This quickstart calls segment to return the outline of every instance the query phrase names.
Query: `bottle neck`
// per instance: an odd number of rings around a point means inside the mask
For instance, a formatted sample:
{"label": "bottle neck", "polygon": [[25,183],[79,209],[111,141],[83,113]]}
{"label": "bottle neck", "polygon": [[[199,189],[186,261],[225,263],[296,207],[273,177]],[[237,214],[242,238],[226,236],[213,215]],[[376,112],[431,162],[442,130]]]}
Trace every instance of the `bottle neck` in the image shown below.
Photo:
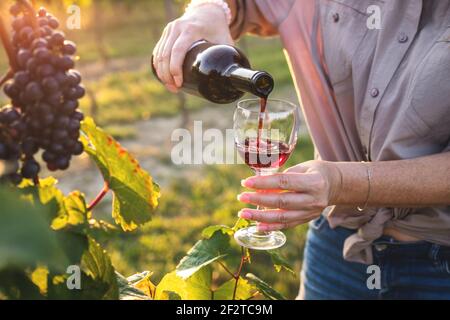
{"label": "bottle neck", "polygon": [[236,67],[232,67],[228,73],[231,84],[237,89],[242,91],[251,93],[259,97],[264,98],[270,94],[273,89],[274,85],[274,81],[271,75],[266,72],[262,71],[255,71],[250,69],[234,66]]}

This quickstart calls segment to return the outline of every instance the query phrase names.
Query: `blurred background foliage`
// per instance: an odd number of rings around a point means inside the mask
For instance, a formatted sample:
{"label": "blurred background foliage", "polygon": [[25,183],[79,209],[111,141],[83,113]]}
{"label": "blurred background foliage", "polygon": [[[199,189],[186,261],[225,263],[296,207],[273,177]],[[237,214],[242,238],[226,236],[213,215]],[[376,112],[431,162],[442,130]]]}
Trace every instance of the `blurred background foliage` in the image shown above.
{"label": "blurred background foliage", "polygon": [[[77,67],[82,72],[88,93],[81,103],[84,112],[117,138],[125,140],[132,144],[136,134],[136,124],[154,119],[180,117],[180,127],[190,127],[197,111],[211,108],[232,108],[232,106],[214,106],[196,97],[169,94],[151,74],[150,61],[152,51],[166,23],[182,13],[186,0],[36,0],[36,6],[44,5],[59,18],[68,38],[77,43],[79,59]],[[155,271],[155,279],[173,269],[179,260],[196,241],[201,238],[201,229],[212,224],[233,224],[241,206],[236,200],[236,195],[242,191],[240,180],[251,174],[250,170],[243,165],[235,166],[217,165],[205,166],[191,175],[189,165],[178,169],[170,161],[170,152],[162,148],[151,155],[175,172],[162,183],[162,197],[158,217],[141,230],[125,235],[120,234],[104,241],[119,272],[126,275],[145,270]],[[274,76],[276,83],[276,96],[297,102],[292,81],[279,39],[263,39],[245,36],[236,44],[246,52],[254,68],[266,70]],[[277,274],[263,255],[256,254],[250,269],[291,299],[297,295],[299,279],[286,274]],[[288,244],[281,250],[299,273],[306,227],[288,231]],[[313,158],[313,145],[305,135],[287,165],[292,165]],[[67,9],[72,3],[81,7],[81,30],[68,30],[65,26],[65,20],[69,15]],[[0,14],[9,20],[7,11],[11,0],[1,0],[0,5]],[[4,52],[0,49],[0,72],[6,71],[8,66]],[[158,172],[153,161],[150,167],[143,166],[153,173],[158,181]],[[72,170],[82,175],[85,168],[81,166]],[[0,104],[8,102],[0,93]],[[150,131],[150,135],[163,134],[158,131]],[[146,147],[145,143],[139,142],[141,149]],[[60,180],[69,179],[61,175]]]}

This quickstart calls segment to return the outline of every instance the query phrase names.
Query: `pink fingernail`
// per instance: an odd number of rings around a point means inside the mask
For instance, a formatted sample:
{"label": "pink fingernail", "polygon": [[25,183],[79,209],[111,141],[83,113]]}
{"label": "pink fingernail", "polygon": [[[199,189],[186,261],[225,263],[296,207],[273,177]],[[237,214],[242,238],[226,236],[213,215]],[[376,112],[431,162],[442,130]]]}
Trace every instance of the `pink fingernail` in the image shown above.
{"label": "pink fingernail", "polygon": [[247,203],[250,201],[250,197],[247,193],[243,193],[243,194],[238,195],[237,199],[242,202]]}
{"label": "pink fingernail", "polygon": [[241,218],[246,219],[248,220],[252,218],[252,214],[244,209],[245,210],[241,210],[238,215]]}
{"label": "pink fingernail", "polygon": [[249,178],[245,179],[241,181],[241,185],[244,187],[248,187],[251,188],[254,186],[254,182],[252,178]]}

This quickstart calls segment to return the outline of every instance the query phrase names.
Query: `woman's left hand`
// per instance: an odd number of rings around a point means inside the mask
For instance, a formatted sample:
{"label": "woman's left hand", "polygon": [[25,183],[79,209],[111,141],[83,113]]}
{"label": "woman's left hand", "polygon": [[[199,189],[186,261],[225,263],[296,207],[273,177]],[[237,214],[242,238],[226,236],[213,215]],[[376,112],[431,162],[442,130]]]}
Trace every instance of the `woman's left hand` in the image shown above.
{"label": "woman's left hand", "polygon": [[255,176],[242,181],[242,186],[255,190],[255,192],[244,192],[238,196],[238,200],[245,203],[259,206],[265,208],[264,210],[248,209],[244,209],[239,212],[239,216],[242,218],[259,222],[258,227],[259,231],[267,231],[278,230],[292,227],[306,223],[318,217],[327,206],[332,205],[339,191],[341,182],[341,175],[339,170],[332,162],[320,161],[309,161],[287,169],[284,173],[281,173],[267,176]]}

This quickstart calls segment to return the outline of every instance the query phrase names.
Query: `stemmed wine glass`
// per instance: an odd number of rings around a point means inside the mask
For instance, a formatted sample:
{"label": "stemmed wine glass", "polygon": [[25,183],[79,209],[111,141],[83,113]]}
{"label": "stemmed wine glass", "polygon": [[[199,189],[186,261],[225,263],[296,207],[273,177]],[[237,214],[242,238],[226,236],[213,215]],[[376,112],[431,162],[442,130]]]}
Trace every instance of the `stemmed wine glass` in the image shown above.
{"label": "stemmed wine glass", "polygon": [[[261,176],[274,174],[288,159],[295,147],[297,140],[300,123],[300,115],[298,107],[292,103],[280,100],[248,99],[239,102],[234,115],[234,129],[235,145],[240,155],[245,162],[256,174]],[[280,231],[263,232],[258,230],[255,223],[250,226],[239,230],[233,235],[238,244],[247,248],[259,250],[269,250],[284,246],[287,237]]]}

